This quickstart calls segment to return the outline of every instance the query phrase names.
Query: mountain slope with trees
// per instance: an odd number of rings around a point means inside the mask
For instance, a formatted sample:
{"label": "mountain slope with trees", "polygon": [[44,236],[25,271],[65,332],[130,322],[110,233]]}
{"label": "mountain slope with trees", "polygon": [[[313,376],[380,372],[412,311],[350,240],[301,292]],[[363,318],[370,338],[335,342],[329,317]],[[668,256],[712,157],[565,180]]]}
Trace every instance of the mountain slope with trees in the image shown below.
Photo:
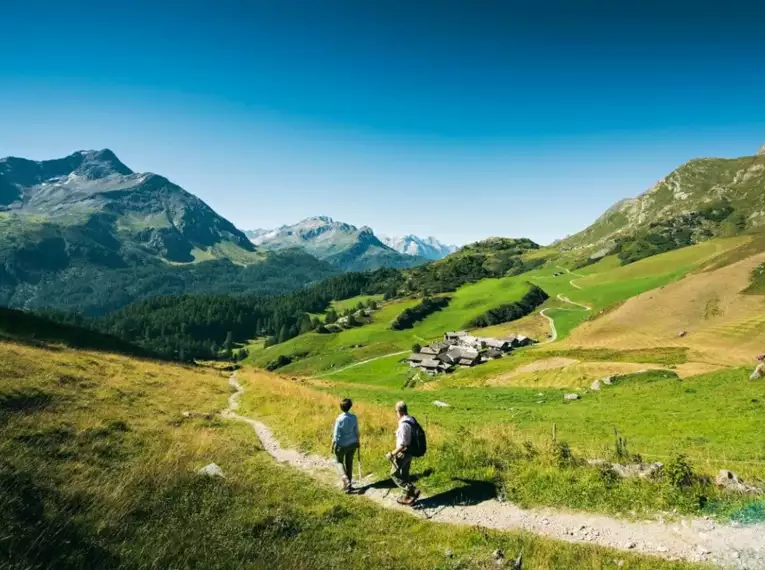
{"label": "mountain slope with trees", "polygon": [[273,293],[284,292],[327,277],[337,272],[333,267],[301,252],[259,253],[246,236],[199,199],[158,174],[132,172],[109,150],[77,152],[62,159],[36,161],[12,157],[0,159],[0,304],[26,308],[50,307],[98,314],[153,295],[198,292],[233,293]]}

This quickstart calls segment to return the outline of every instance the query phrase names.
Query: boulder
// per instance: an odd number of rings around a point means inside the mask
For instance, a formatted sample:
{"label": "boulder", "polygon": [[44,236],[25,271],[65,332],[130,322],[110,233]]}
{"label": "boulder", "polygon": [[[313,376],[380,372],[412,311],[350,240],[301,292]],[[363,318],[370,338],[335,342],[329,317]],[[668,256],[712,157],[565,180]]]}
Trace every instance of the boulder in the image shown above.
{"label": "boulder", "polygon": [[607,376],[609,377],[605,377],[599,381],[601,382],[601,383],[605,385],[612,385],[614,382],[614,378],[611,376]]}
{"label": "boulder", "polygon": [[434,405],[434,406],[442,408],[447,408],[451,406],[447,403],[442,401],[436,400],[431,403]]}
{"label": "boulder", "polygon": [[723,469],[719,471],[715,481],[716,485],[726,491],[734,492],[744,494],[763,494],[763,490],[754,486],[747,485],[739,478],[737,474],[731,471]]}
{"label": "boulder", "polygon": [[613,471],[623,478],[631,478],[654,479],[660,474],[663,468],[663,464],[659,462],[647,464],[640,463],[624,464],[614,463],[610,465]]}
{"label": "boulder", "polygon": [[197,475],[210,477],[212,478],[216,477],[225,478],[225,476],[222,470],[216,463],[211,463],[197,471]]}
{"label": "boulder", "polygon": [[749,378],[751,380],[755,380],[763,378],[765,375],[765,362],[760,362],[757,366],[752,373]]}
{"label": "boulder", "polygon": [[577,400],[578,400],[582,397],[578,394],[574,393],[564,394],[564,400],[570,401]]}
{"label": "boulder", "polygon": [[591,390],[594,391],[599,391],[600,389],[600,382],[599,380],[595,380],[591,385]]}
{"label": "boulder", "polygon": [[686,337],[687,333],[685,330],[680,330],[677,336],[680,338]]}

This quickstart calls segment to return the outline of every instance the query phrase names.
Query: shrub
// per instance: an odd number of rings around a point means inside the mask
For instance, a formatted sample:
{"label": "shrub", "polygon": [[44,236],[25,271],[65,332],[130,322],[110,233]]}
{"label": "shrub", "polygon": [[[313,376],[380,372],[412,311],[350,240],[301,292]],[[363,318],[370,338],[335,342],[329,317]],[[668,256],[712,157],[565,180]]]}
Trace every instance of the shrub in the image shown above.
{"label": "shrub", "polygon": [[267,363],[265,368],[269,371],[273,371],[288,365],[292,362],[292,358],[288,356],[284,355],[279,355],[278,358]]}
{"label": "shrub", "polygon": [[439,311],[449,305],[450,297],[438,297],[434,298],[426,297],[417,305],[405,310],[397,316],[391,326],[392,329],[397,330],[412,328],[416,322],[423,320],[432,313]]}
{"label": "shrub", "polygon": [[663,471],[670,485],[678,488],[690,486],[693,482],[695,475],[692,467],[684,454],[675,454],[668,462]]}
{"label": "shrub", "polygon": [[420,344],[418,343],[416,343],[412,345],[412,352],[414,353],[418,353],[420,352],[422,348]]}

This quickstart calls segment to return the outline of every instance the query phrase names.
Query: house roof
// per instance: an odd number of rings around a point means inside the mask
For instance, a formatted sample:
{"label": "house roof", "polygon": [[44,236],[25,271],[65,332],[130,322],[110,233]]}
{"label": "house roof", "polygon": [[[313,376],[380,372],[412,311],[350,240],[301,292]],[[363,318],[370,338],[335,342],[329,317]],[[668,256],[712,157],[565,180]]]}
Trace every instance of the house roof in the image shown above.
{"label": "house roof", "polygon": [[419,361],[431,359],[431,356],[426,354],[418,353],[413,353],[406,359],[413,362],[419,362]]}

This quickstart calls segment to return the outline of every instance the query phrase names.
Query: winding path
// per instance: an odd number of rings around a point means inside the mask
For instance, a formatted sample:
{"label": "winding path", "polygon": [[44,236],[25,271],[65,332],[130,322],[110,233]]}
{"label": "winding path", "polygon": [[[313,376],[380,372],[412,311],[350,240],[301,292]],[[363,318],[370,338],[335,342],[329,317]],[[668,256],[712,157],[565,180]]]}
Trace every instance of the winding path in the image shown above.
{"label": "winding path", "polygon": [[[742,526],[720,525],[708,519],[683,519],[678,522],[651,521],[633,522],[600,515],[558,511],[551,509],[524,509],[488,496],[481,499],[460,503],[460,493],[449,493],[421,499],[422,508],[412,509],[398,505],[389,489],[376,488],[368,475],[361,490],[364,496],[386,508],[394,509],[440,523],[469,525],[500,530],[521,530],[572,543],[591,544],[654,555],[669,559],[679,559],[695,562],[709,561],[724,567],[739,570],[765,570],[765,525]],[[247,423],[254,429],[264,448],[276,461],[300,470],[323,482],[327,482],[336,477],[332,461],[323,457],[301,453],[296,450],[283,448],[268,427],[263,423],[236,413],[245,388],[237,381],[235,371],[228,380],[232,390],[227,409],[220,413],[225,418]]]}
{"label": "winding path", "polygon": [[316,376],[316,378],[319,378],[339,373],[355,367],[359,366],[375,361],[386,358],[410,353],[410,350],[406,350],[393,353],[386,354],[362,361],[357,362],[336,370],[332,370]]}
{"label": "winding path", "polygon": [[[547,320],[551,329],[551,336],[545,341],[539,344],[543,345],[551,343],[558,339],[557,329],[553,318],[547,315],[547,311],[553,310],[568,311],[576,310],[558,307],[548,307],[548,308],[541,310],[539,314]],[[559,293],[556,298],[562,302],[579,307],[585,311],[591,311],[593,307],[572,301],[567,297]]]}

